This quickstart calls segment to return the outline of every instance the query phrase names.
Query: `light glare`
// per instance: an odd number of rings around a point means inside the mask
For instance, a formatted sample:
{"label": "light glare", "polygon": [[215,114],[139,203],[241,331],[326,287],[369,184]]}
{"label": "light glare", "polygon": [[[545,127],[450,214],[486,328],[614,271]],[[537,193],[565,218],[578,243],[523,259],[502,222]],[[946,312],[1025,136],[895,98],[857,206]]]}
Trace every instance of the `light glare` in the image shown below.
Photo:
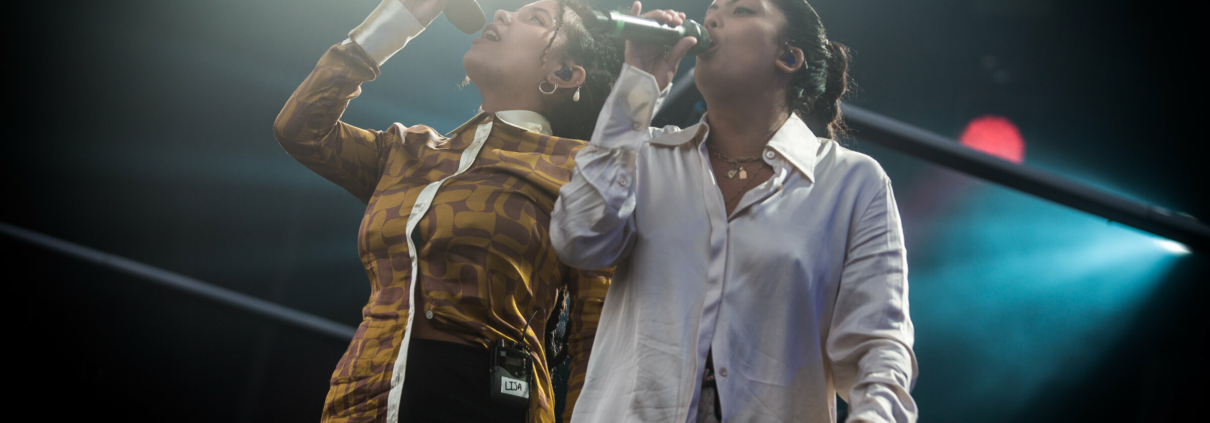
{"label": "light glare", "polygon": [[1165,240],[1155,240],[1155,244],[1162,249],[1171,253],[1181,255],[1190,253],[1190,251],[1185,245],[1178,242],[1173,241],[1164,239]]}

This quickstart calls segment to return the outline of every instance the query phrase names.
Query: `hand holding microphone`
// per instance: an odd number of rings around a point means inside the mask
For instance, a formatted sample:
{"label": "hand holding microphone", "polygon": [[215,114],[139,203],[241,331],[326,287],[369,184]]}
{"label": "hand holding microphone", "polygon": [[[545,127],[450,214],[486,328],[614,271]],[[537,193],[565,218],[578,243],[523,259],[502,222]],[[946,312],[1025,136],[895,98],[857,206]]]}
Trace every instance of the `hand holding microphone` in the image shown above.
{"label": "hand holding microphone", "polygon": [[638,16],[642,7],[641,2],[635,1],[630,11],[631,16],[613,12],[608,15],[600,12],[594,12],[592,17],[587,17],[583,20],[590,31],[609,34],[626,39],[625,63],[655,76],[659,88],[663,90],[675,75],[680,61],[686,54],[697,54],[710,47],[710,36],[701,25],[691,20],[687,20],[684,13],[668,10],[653,10]]}

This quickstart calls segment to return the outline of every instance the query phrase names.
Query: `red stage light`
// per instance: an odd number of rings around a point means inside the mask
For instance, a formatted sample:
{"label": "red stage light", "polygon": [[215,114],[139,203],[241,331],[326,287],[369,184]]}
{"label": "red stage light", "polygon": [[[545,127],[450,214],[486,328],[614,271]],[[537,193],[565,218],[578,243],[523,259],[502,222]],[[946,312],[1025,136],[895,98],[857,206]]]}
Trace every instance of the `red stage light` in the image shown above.
{"label": "red stage light", "polygon": [[1024,158],[1025,143],[1016,125],[1005,117],[990,115],[974,118],[966,127],[959,138],[961,144],[978,151],[1004,159],[1019,164],[1023,162]]}

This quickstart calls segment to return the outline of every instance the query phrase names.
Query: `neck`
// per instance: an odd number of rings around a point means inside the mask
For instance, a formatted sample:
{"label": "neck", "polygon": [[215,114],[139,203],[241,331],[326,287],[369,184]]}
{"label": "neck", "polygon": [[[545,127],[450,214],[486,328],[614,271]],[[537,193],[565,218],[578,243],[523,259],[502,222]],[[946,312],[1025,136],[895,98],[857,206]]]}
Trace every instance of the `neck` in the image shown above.
{"label": "neck", "polygon": [[[510,84],[484,84],[480,89],[483,111],[492,113],[510,110],[526,110],[544,114],[544,105],[536,84],[524,84],[512,83]],[[525,87],[529,87],[528,91]]]}
{"label": "neck", "polygon": [[706,96],[707,112],[706,118],[709,128],[708,142],[725,155],[732,157],[759,155],[769,140],[781,127],[789,117],[789,111],[785,104],[784,90],[764,90],[757,93],[733,93],[729,95]]}

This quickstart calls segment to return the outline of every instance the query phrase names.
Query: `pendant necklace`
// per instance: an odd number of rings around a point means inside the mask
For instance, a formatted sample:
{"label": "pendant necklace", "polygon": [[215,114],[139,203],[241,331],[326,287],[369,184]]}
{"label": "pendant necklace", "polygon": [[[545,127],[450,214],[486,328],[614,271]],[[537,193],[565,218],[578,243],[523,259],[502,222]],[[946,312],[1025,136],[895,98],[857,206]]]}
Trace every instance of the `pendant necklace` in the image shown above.
{"label": "pendant necklace", "polygon": [[[744,193],[745,193],[752,181],[747,181],[741,189],[732,195],[730,199],[725,200],[724,206],[731,203],[736,200]],[[767,164],[762,162],[761,164],[755,172],[758,174]],[[741,180],[746,176],[741,175]],[[754,180],[756,175],[755,174],[753,180]],[[721,192],[721,186],[720,189]]]}
{"label": "pendant necklace", "polygon": [[733,158],[726,156],[711,143],[707,143],[708,150],[710,150],[711,154],[723,161],[731,165],[732,169],[725,174],[729,179],[733,179],[737,175],[742,179],[747,179],[748,175],[744,167],[747,164],[761,159],[761,155],[748,156]]}

